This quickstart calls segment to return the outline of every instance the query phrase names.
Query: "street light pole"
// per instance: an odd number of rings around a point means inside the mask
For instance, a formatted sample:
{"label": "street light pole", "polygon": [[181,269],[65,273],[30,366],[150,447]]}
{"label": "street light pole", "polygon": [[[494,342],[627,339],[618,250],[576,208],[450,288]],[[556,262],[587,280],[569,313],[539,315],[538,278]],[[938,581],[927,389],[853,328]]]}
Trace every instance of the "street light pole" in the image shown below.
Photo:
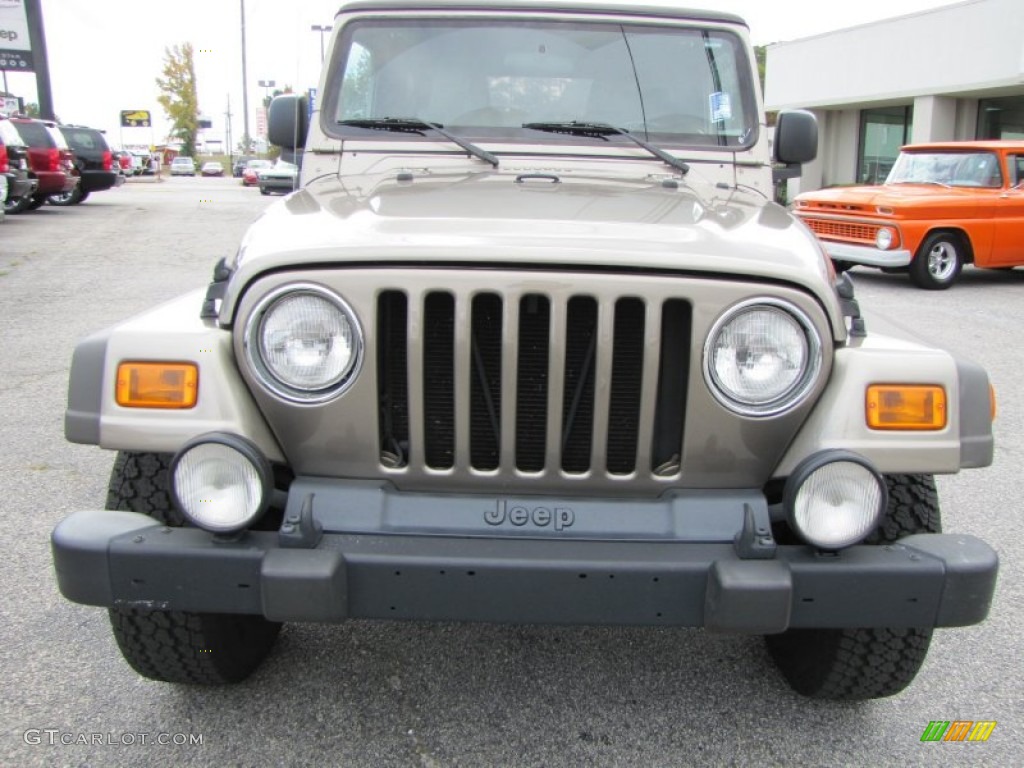
{"label": "street light pole", "polygon": [[277,81],[271,80],[259,80],[257,84],[265,89],[264,102],[265,109],[268,105],[270,96],[269,95],[269,89],[275,87]]}
{"label": "street light pole", "polygon": [[324,34],[332,31],[333,27],[329,25],[311,25],[311,31],[318,32],[320,33],[321,63],[323,63],[325,55],[324,42]]}
{"label": "street light pole", "polygon": [[[243,141],[247,143],[251,141],[249,130],[249,118],[248,105],[246,49],[245,23],[245,0],[240,0],[241,16],[241,35],[242,57],[242,69],[243,127]],[[247,154],[249,147],[245,146],[242,151]]]}

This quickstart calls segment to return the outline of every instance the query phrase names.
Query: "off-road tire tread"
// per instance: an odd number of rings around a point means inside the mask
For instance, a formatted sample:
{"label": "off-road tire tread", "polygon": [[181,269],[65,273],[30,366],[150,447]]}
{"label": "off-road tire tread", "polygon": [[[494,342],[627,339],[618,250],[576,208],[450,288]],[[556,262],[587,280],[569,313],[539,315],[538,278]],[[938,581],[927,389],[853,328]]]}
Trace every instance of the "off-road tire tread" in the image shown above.
{"label": "off-road tire tread", "polygon": [[[765,637],[769,652],[787,681],[794,690],[808,697],[837,700],[864,700],[894,695],[902,690],[914,679],[926,656],[932,634],[932,628],[857,628],[853,629],[799,629]],[[886,475],[889,503],[881,525],[865,542],[873,544],[885,544],[914,533],[940,532],[941,524],[938,497],[932,475]]]}
{"label": "off-road tire tread", "polygon": [[117,454],[109,481],[106,503],[106,509],[138,512],[147,515],[168,526],[181,528],[185,523],[184,517],[174,506],[169,495],[171,454],[121,451]]}
{"label": "off-road tire tread", "polygon": [[[194,613],[174,611],[146,611],[130,608],[111,608],[109,614],[114,636],[125,659],[136,672],[150,679],[167,682],[197,685],[222,685],[241,681],[252,673],[272,647],[281,625],[256,616]],[[237,642],[244,637],[244,644]]]}
{"label": "off-road tire tread", "polygon": [[[114,635],[125,661],[142,676],[159,681],[199,685],[219,685],[242,681],[255,670],[270,651],[282,625],[254,615],[213,614],[114,607],[108,611]],[[171,454],[122,451],[117,454],[111,474],[106,503],[106,509],[140,512],[172,528],[185,526],[185,519],[172,503],[169,490]]]}

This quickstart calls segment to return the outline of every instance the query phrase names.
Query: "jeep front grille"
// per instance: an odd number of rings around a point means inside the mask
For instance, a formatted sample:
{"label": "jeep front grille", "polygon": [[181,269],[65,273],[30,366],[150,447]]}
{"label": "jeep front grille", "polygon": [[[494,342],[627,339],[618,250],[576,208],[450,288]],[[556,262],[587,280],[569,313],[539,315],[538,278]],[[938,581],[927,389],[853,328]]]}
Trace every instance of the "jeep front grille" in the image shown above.
{"label": "jeep front grille", "polygon": [[470,469],[479,473],[669,477],[679,473],[690,361],[691,307],[688,301],[671,298],[654,301],[637,296],[573,295],[520,292],[508,287],[501,292],[461,293],[439,289],[413,293],[403,290],[385,290],[377,298],[377,388],[381,463],[388,468],[414,467],[430,471]]}

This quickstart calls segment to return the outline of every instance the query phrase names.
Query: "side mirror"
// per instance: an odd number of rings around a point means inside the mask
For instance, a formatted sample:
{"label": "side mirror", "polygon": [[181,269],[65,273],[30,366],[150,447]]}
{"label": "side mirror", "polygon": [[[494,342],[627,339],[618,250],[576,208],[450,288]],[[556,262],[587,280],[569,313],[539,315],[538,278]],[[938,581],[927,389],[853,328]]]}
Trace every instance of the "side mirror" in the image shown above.
{"label": "side mirror", "polygon": [[268,138],[271,144],[281,147],[283,159],[290,162],[304,146],[308,129],[308,114],[307,97],[294,94],[287,94],[274,97],[268,109]]}
{"label": "side mirror", "polygon": [[779,113],[777,117],[773,149],[773,161],[786,167],[774,170],[773,176],[776,181],[798,177],[800,173],[800,166],[815,159],[818,146],[818,129],[816,119],[812,113],[804,110],[787,110]]}

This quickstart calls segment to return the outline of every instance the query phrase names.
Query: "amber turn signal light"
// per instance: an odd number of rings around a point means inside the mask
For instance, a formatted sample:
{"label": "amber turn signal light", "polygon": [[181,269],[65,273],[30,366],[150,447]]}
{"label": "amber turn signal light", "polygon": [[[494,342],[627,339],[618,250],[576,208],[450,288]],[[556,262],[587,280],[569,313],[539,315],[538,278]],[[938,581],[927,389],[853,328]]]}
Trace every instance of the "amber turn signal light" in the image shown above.
{"label": "amber turn signal light", "polygon": [[947,410],[945,390],[941,386],[918,385],[870,385],[867,390],[866,407],[866,417],[868,426],[872,429],[881,430],[941,430],[947,425]]}
{"label": "amber turn signal light", "polygon": [[192,363],[164,362],[123,362],[118,366],[116,388],[116,400],[119,405],[127,407],[177,409],[191,409],[197,402],[198,390],[198,366]]}

